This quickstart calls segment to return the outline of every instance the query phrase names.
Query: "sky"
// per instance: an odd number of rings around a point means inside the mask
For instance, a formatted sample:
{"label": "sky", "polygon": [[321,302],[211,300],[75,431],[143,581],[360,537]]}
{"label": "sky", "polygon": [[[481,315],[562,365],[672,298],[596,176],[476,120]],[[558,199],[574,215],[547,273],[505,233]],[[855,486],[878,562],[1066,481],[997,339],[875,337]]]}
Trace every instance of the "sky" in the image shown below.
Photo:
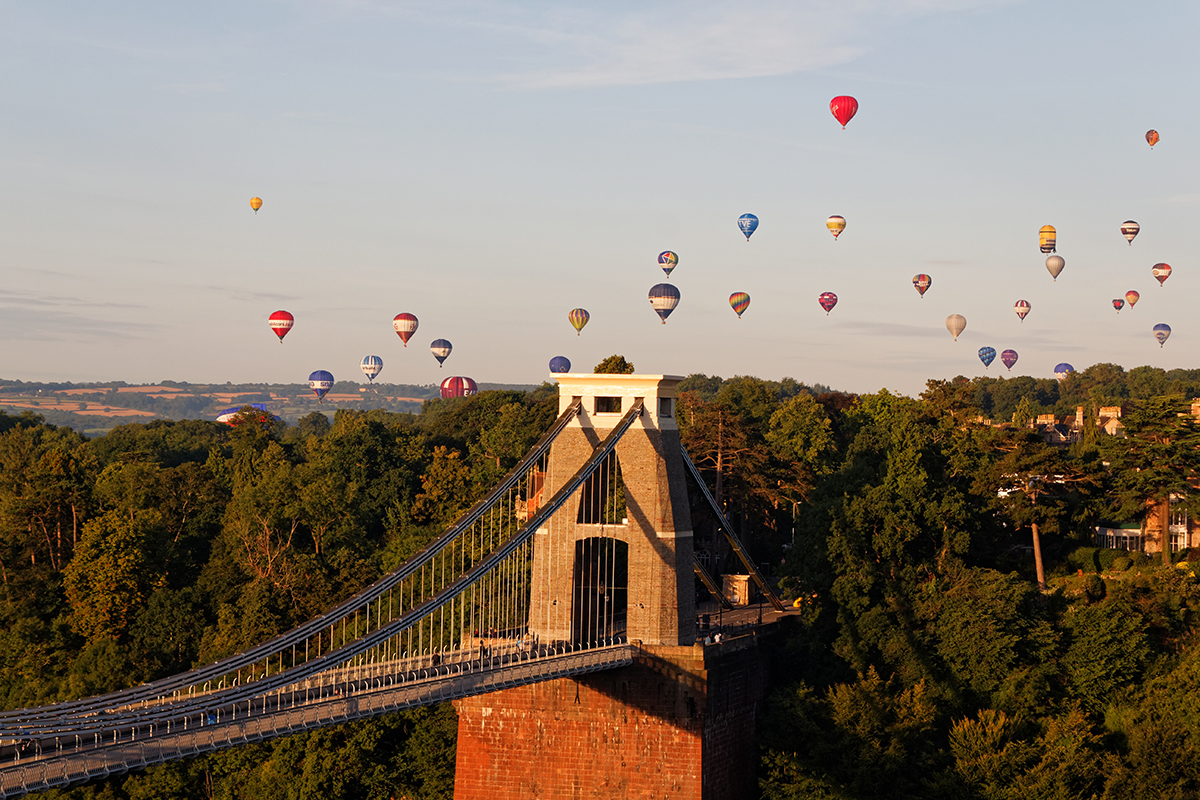
{"label": "sky", "polygon": [[[951,0],[591,2],[390,2],[386,0],[246,0],[193,4],[72,2],[0,5],[0,380],[302,383],[318,368],[358,381],[363,355],[382,356],[381,382],[427,384],[458,374],[483,382],[540,383],[557,354],[584,373],[609,354],[624,354],[641,373],[784,376],[845,391],[918,394],[927,380],[979,375],[1051,377],[1057,363],[1198,368],[1200,110],[1196,103],[1200,4]],[[663,326],[647,301],[650,287],[666,280],[655,259],[664,249],[678,252],[679,306]],[[1052,281],[1036,242],[1041,225],[1054,224],[1066,269]],[[996,360],[986,372],[976,353],[983,345],[1020,353],[1011,374]],[[829,101],[853,94],[861,108],[845,130],[831,117]],[[405,349],[390,325],[400,311],[416,314],[420,327]],[[277,308],[297,317],[282,346],[266,324]],[[1115,313],[1110,302],[1132,288],[1142,294],[1138,306]],[[739,320],[726,299],[736,290],[750,293],[751,306]],[[455,347],[442,369],[427,349],[436,337]],[[576,306],[592,315],[579,336],[566,319]],[[824,224],[833,213],[846,217],[847,229],[836,241]],[[761,219],[749,242],[736,225],[744,212]],[[957,342],[944,327],[950,313],[968,319]],[[1127,218],[1143,226],[1131,246],[1118,231]],[[1157,261],[1176,270],[1161,288],[1150,274]],[[1174,331],[1161,349],[1150,330],[1163,321]],[[917,272],[933,276],[923,299],[910,283]],[[828,316],[816,300],[826,290],[840,298]],[[1012,310],[1019,298],[1033,306],[1023,323]],[[1152,151],[1143,137],[1151,127],[1163,137]]]}

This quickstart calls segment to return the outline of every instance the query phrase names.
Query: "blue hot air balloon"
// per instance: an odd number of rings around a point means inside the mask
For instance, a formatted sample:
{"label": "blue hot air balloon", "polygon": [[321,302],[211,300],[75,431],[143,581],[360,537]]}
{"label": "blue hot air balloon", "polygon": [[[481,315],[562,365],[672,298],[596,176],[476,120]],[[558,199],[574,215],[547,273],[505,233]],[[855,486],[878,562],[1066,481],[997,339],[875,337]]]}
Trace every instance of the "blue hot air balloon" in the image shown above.
{"label": "blue hot air balloon", "polygon": [[571,368],[571,362],[565,356],[556,356],[551,359],[549,363],[549,368],[552,373],[560,374],[563,373],[569,373]]}
{"label": "blue hot air balloon", "polygon": [[665,325],[667,318],[678,305],[680,298],[680,291],[672,284],[660,283],[651,288],[649,295],[650,304]]}
{"label": "blue hot air balloon", "polygon": [[370,382],[380,373],[383,367],[383,362],[380,356],[373,355],[369,355],[364,357],[360,365],[362,370]]}
{"label": "blue hot air balloon", "polygon": [[1171,330],[1170,326],[1164,323],[1158,323],[1153,328],[1153,334],[1159,343],[1161,348],[1170,335],[1171,334]]}
{"label": "blue hot air balloon", "polygon": [[987,369],[994,360],[996,356],[996,351],[994,347],[986,346],[979,349],[978,354],[979,358]]}
{"label": "blue hot air balloon", "polygon": [[431,352],[438,361],[441,366],[452,351],[452,345],[448,340],[442,339],[435,339],[430,346]]}
{"label": "blue hot air balloon", "polygon": [[755,215],[747,213],[742,215],[738,220],[739,227],[746,237],[747,241],[759,225],[759,220]]}
{"label": "blue hot air balloon", "polygon": [[319,403],[333,385],[334,379],[330,372],[323,370],[318,370],[311,373],[309,377],[309,382],[310,388],[317,395]]}
{"label": "blue hot air balloon", "polygon": [[1056,365],[1054,369],[1054,373],[1056,378],[1061,381],[1069,374],[1075,371],[1073,366],[1068,363],[1063,362]]}

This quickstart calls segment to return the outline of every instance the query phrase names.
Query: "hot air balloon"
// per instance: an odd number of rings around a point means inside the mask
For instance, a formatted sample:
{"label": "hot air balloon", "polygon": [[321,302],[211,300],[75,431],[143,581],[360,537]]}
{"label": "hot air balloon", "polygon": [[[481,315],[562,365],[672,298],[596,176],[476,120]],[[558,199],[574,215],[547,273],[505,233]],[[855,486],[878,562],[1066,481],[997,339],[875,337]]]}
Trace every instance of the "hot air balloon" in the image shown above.
{"label": "hot air balloon", "polygon": [[985,367],[985,370],[993,362],[996,356],[996,351],[993,347],[985,346],[978,351],[978,355]]}
{"label": "hot air balloon", "polygon": [[1118,298],[1112,300],[1112,304],[1115,310],[1119,313],[1125,304],[1125,300]]}
{"label": "hot air balloon", "polygon": [[408,341],[418,328],[419,322],[415,315],[408,313],[400,313],[394,317],[393,322],[394,330],[402,341],[404,347],[406,347]]}
{"label": "hot air balloon", "polygon": [[468,377],[456,376],[446,378],[441,384],[440,388],[441,398],[447,399],[471,396],[478,392],[478,387],[474,380]]}
{"label": "hot air balloon", "polygon": [[846,125],[856,114],[858,109],[858,102],[853,96],[839,96],[832,99],[830,103],[830,108],[831,112],[844,129]]}
{"label": "hot air balloon", "polygon": [[740,229],[744,234],[748,242],[750,237],[759,225],[759,220],[755,215],[747,213],[738,218],[738,224]]}
{"label": "hot air balloon", "polygon": [[1151,148],[1161,140],[1157,131],[1153,129],[1147,131],[1145,137]]}
{"label": "hot air balloon", "polygon": [[370,383],[380,373],[383,367],[383,362],[381,357],[374,355],[367,355],[361,362],[360,366]]}
{"label": "hot air balloon", "polygon": [[436,339],[431,343],[430,348],[433,355],[438,360],[439,366],[443,365],[445,360],[450,354],[452,350],[452,344],[448,340],[442,339]]}
{"label": "hot air balloon", "polygon": [[668,278],[673,270],[678,265],[678,257],[676,253],[672,251],[664,251],[657,256],[658,263]]}
{"label": "hot air balloon", "polygon": [[1140,294],[1134,290],[1126,291],[1125,298],[1131,308],[1134,307],[1140,298]]}
{"label": "hot air balloon", "polygon": [[1158,323],[1153,328],[1153,334],[1159,343],[1161,348],[1170,335],[1171,334],[1171,330],[1170,326],[1164,323]]}
{"label": "hot air balloon", "polygon": [[262,199],[258,197],[252,197],[250,201],[250,205],[256,214],[258,210],[262,207],[263,203]]}
{"label": "hot air balloon", "polygon": [[577,337],[587,324],[590,318],[589,312],[582,308],[575,308],[570,311],[568,315],[569,323],[577,330]]}
{"label": "hot air balloon", "polygon": [[277,336],[281,344],[284,338],[294,325],[294,318],[292,314],[283,310],[279,310],[269,315],[269,326]]}
{"label": "hot air balloon", "polygon": [[1138,234],[1140,230],[1140,226],[1136,221],[1128,220],[1121,224],[1120,230],[1131,246],[1133,240]]}
{"label": "hot air balloon", "polygon": [[824,292],[819,297],[819,304],[826,312],[828,317],[830,311],[835,307],[838,301],[838,298],[836,294],[832,292]]}
{"label": "hot air balloon", "polygon": [[1056,252],[1056,229],[1050,225],[1044,225],[1039,232],[1039,241],[1041,252],[1046,253],[1051,253]]}
{"label": "hot air balloon", "polygon": [[323,398],[333,385],[334,381],[333,376],[328,371],[322,370],[318,370],[311,373],[309,377],[309,385],[318,398],[319,403],[322,402]]}
{"label": "hot air balloon", "polygon": [[1046,267],[1056,282],[1057,277],[1061,273],[1065,266],[1065,259],[1057,255],[1052,255],[1047,258],[1046,263]]}
{"label": "hot air balloon", "polygon": [[1054,373],[1056,378],[1061,381],[1065,379],[1067,376],[1075,371],[1073,366],[1068,363],[1064,362],[1056,365],[1054,369]]}
{"label": "hot air balloon", "polygon": [[930,276],[926,274],[917,274],[912,281],[914,286],[919,293],[922,298],[924,294],[932,284],[932,280]]}
{"label": "hot air balloon", "polygon": [[673,285],[660,283],[651,288],[649,295],[649,300],[652,307],[660,317],[665,326],[667,318],[678,305],[680,298],[680,293]]}
{"label": "hot air balloon", "polygon": [[1018,361],[1018,354],[1015,350],[1007,349],[1000,354],[1001,361],[1010,372],[1012,367]]}
{"label": "hot air balloon", "polygon": [[549,363],[549,368],[551,373],[569,373],[571,368],[571,362],[565,356],[556,356],[551,359]]}
{"label": "hot air balloon", "polygon": [[962,315],[956,314],[952,314],[946,318],[945,324],[947,329],[953,335],[955,342],[958,337],[966,327],[966,319]]}
{"label": "hot air balloon", "polygon": [[1167,263],[1157,263],[1152,268],[1152,275],[1158,280],[1160,287],[1172,273],[1172,268]]}
{"label": "hot air balloon", "polygon": [[750,303],[750,296],[744,292],[733,292],[729,298],[729,303],[740,319],[741,315],[748,307]]}
{"label": "hot air balloon", "polygon": [[828,218],[826,224],[827,227],[836,240],[839,236],[846,226],[846,222],[845,218],[839,215],[833,215]]}
{"label": "hot air balloon", "polygon": [[1014,306],[1014,310],[1021,321],[1027,316],[1031,309],[1031,305],[1026,300],[1018,300]]}

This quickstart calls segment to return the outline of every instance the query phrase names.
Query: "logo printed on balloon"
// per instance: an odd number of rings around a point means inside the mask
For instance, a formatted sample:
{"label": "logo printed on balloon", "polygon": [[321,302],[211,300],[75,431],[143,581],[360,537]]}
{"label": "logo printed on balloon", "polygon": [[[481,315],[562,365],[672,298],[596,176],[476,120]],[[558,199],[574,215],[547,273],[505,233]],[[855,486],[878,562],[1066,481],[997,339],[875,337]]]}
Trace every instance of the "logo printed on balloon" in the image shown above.
{"label": "logo printed on balloon", "polygon": [[443,399],[448,399],[472,396],[478,392],[478,388],[476,382],[469,377],[457,376],[447,378],[440,384],[440,394]]}
{"label": "logo printed on balloon", "polygon": [[1022,322],[1029,313],[1031,309],[1031,305],[1025,300],[1018,300],[1014,306],[1014,311]]}
{"label": "logo printed on balloon", "polygon": [[678,255],[672,251],[664,251],[658,255],[657,259],[658,263],[668,278],[678,263]]}
{"label": "logo printed on balloon", "polygon": [[1056,365],[1054,369],[1054,376],[1060,381],[1064,380],[1067,376],[1075,371],[1073,366],[1065,362],[1063,362]]}
{"label": "logo printed on balloon", "polygon": [[1128,220],[1121,224],[1120,230],[1131,246],[1133,240],[1138,234],[1140,230],[1140,226],[1136,221]]}
{"label": "logo printed on balloon", "polygon": [[284,338],[294,325],[294,316],[285,310],[279,310],[269,315],[269,326],[277,336],[281,345]]}
{"label": "logo printed on balloon", "polygon": [[1125,300],[1118,298],[1112,300],[1112,304],[1119,315],[1121,310],[1125,304]]}
{"label": "logo printed on balloon", "polygon": [[393,324],[394,330],[402,341],[404,348],[409,340],[418,328],[419,324],[417,317],[409,313],[400,313],[394,317]]}
{"label": "logo printed on balloon", "polygon": [[1016,351],[1011,349],[1006,349],[1000,354],[1001,361],[1010,372],[1012,367],[1018,361],[1018,355]]}
{"label": "logo printed on balloon", "polygon": [[1159,343],[1161,348],[1172,332],[1170,326],[1164,323],[1158,323],[1153,328],[1153,335]]}
{"label": "logo printed on balloon", "polygon": [[1172,272],[1172,269],[1170,265],[1165,263],[1157,263],[1152,268],[1152,274],[1158,281],[1161,287],[1167,278],[1169,278]]}
{"label": "logo printed on balloon", "polygon": [[323,402],[323,398],[333,385],[334,381],[332,374],[324,370],[318,370],[311,373],[309,377],[309,383],[310,387],[317,397],[319,403]]}
{"label": "logo printed on balloon", "polygon": [[373,383],[373,379],[380,373],[383,367],[383,362],[380,356],[374,355],[369,355],[364,357],[360,365],[362,370],[368,379],[369,383]]}
{"label": "logo printed on balloon", "polygon": [[922,298],[925,293],[930,287],[932,283],[932,280],[930,276],[926,274],[917,274],[912,280],[914,286]]}
{"label": "logo printed on balloon", "polygon": [[742,215],[738,220],[739,229],[744,233],[747,241],[757,228],[759,224],[759,219],[755,215],[747,213]]}
{"label": "logo printed on balloon", "polygon": [[550,372],[556,374],[569,373],[571,368],[571,362],[565,356],[555,356],[550,360],[549,365]]}

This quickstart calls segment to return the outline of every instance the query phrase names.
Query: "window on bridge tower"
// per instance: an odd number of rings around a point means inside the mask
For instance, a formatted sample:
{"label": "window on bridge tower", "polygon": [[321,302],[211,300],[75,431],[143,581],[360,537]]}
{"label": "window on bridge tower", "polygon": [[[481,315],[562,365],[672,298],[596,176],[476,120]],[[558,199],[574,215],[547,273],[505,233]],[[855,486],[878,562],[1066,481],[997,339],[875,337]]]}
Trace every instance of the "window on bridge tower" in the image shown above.
{"label": "window on bridge tower", "polygon": [[618,458],[613,452],[602,464],[583,484],[580,489],[580,500],[576,523],[582,524],[625,524],[626,516],[625,491]]}
{"label": "window on bridge tower", "polygon": [[621,413],[622,405],[622,397],[618,396],[596,396],[594,402],[594,410],[596,414],[617,414]]}

